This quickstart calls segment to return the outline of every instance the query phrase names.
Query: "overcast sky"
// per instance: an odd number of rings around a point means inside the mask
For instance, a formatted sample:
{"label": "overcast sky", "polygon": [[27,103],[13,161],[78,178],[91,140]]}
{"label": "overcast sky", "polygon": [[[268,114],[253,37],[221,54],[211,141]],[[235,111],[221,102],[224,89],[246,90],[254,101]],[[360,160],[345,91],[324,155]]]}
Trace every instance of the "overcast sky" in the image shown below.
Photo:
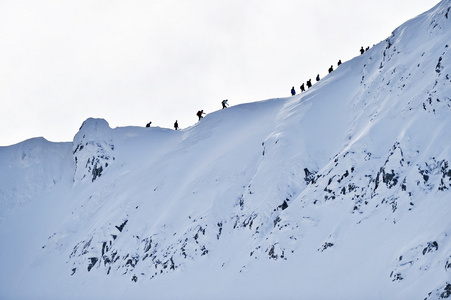
{"label": "overcast sky", "polygon": [[84,120],[90,117],[106,119],[112,128],[119,126],[143,126],[151,120],[153,126],[172,128],[176,119],[182,129],[192,125],[197,121],[196,112],[201,109],[207,113],[220,109],[222,99],[229,99],[229,105],[289,96],[292,85],[298,90],[301,83],[319,74],[325,76],[328,68],[340,59],[344,62],[358,55],[361,46],[371,46],[387,38],[397,26],[433,7],[440,0],[276,0],[122,0],[0,0],[0,146],[10,145],[35,137],[43,137],[51,141],[71,141]]}

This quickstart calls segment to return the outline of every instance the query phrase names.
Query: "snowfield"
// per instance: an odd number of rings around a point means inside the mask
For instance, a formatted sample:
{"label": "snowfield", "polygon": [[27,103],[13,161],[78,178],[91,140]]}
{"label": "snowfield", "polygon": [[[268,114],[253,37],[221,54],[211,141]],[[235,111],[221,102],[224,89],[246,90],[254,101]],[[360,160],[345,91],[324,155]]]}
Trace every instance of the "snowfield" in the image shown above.
{"label": "snowfield", "polygon": [[392,35],[363,54],[341,65],[307,91],[295,96],[233,106],[207,115],[194,126],[178,131],[156,127],[146,128],[132,127],[110,128],[106,120],[90,118],[85,121],[71,143],[52,143],[38,137],[0,150],[0,299],[443,299],[451,296],[451,0],[443,0],[437,6],[397,28]]}

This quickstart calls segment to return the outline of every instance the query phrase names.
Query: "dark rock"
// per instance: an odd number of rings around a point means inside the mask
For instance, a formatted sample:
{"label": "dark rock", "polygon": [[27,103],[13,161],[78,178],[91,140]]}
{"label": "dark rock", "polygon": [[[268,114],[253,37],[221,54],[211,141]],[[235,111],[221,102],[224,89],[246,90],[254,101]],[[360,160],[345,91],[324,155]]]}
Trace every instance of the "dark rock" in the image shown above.
{"label": "dark rock", "polygon": [[118,232],[122,232],[123,228],[124,228],[128,221],[129,220],[125,220],[120,226],[114,226],[120,231]]}
{"label": "dark rock", "polygon": [[88,271],[89,272],[92,268],[97,263],[98,259],[97,257],[93,257],[89,258],[90,262],[87,269]]}
{"label": "dark rock", "polygon": [[423,253],[424,256],[427,253],[433,252],[438,250],[438,244],[435,240],[434,242],[428,242],[428,243],[427,247],[424,248],[422,253]]}
{"label": "dark rock", "polygon": [[304,179],[307,185],[310,184],[315,184],[317,179],[315,175],[316,175],[316,172],[312,172],[307,169],[309,168],[304,168],[304,171],[305,175]]}
{"label": "dark rock", "polygon": [[323,247],[317,250],[322,252],[329,248],[333,247],[334,245],[334,244],[329,242],[325,242],[322,246]]}
{"label": "dark rock", "polygon": [[450,259],[449,258],[445,265],[445,270],[451,269],[451,256]]}
{"label": "dark rock", "polygon": [[444,293],[443,291],[440,295],[440,298],[445,299],[445,298],[449,298],[451,295],[451,285],[450,283],[446,283],[448,284],[444,287]]}
{"label": "dark rock", "polygon": [[399,281],[403,280],[402,274],[401,273],[397,273],[393,276],[393,280],[391,281]]}

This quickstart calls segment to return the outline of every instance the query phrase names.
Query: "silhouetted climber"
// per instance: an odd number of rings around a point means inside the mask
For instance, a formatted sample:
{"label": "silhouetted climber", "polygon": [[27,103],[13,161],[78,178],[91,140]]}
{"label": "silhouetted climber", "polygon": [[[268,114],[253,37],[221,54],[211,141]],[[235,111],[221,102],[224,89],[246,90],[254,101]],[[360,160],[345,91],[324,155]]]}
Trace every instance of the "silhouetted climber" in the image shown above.
{"label": "silhouetted climber", "polygon": [[300,87],[301,92],[304,92],[305,91],[304,82]]}
{"label": "silhouetted climber", "polygon": [[175,131],[176,129],[177,131],[179,127],[177,119],[174,124]]}
{"label": "silhouetted climber", "polygon": [[316,80],[317,82],[321,80],[320,79],[319,73],[316,77]]}
{"label": "silhouetted climber", "polygon": [[310,78],[307,82],[307,87],[310,88],[312,87],[311,79]]}
{"label": "silhouetted climber", "polygon": [[363,45],[360,50],[360,52],[362,55],[365,51],[363,47]]}
{"label": "silhouetted climber", "polygon": [[331,66],[328,70],[329,74],[330,73],[333,71],[333,67],[331,64]]}
{"label": "silhouetted climber", "polygon": [[294,85],[291,90],[291,92],[292,96],[296,95],[296,93],[294,87]]}
{"label": "silhouetted climber", "polygon": [[202,111],[204,110],[199,110],[201,111],[198,111],[196,115],[199,117],[199,120],[203,118],[203,116],[201,115],[206,114]]}
{"label": "silhouetted climber", "polygon": [[146,127],[150,127],[150,126],[152,122],[150,122],[146,124]]}
{"label": "silhouetted climber", "polygon": [[223,109],[227,108],[228,104],[228,99],[225,99],[227,100],[223,100],[221,103],[222,105],[222,109]]}
{"label": "silhouetted climber", "polygon": [[337,64],[337,66],[340,66],[342,63],[340,59]]}
{"label": "silhouetted climber", "polygon": [[369,45],[365,50],[366,51],[368,51],[370,49]]}

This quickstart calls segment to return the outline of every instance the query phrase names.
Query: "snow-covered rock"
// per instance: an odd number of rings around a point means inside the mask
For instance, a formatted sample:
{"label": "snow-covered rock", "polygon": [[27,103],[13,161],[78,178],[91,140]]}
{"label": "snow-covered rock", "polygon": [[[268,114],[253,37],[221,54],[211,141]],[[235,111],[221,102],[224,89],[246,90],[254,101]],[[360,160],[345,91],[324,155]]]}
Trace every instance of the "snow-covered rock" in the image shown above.
{"label": "snow-covered rock", "polygon": [[101,176],[103,171],[115,160],[114,153],[114,142],[113,144],[111,129],[106,121],[102,119],[97,119],[89,118],[82,125],[79,132],[75,136],[73,143],[73,153],[75,161],[75,169],[74,182],[77,183],[86,180],[92,182],[97,178]]}

